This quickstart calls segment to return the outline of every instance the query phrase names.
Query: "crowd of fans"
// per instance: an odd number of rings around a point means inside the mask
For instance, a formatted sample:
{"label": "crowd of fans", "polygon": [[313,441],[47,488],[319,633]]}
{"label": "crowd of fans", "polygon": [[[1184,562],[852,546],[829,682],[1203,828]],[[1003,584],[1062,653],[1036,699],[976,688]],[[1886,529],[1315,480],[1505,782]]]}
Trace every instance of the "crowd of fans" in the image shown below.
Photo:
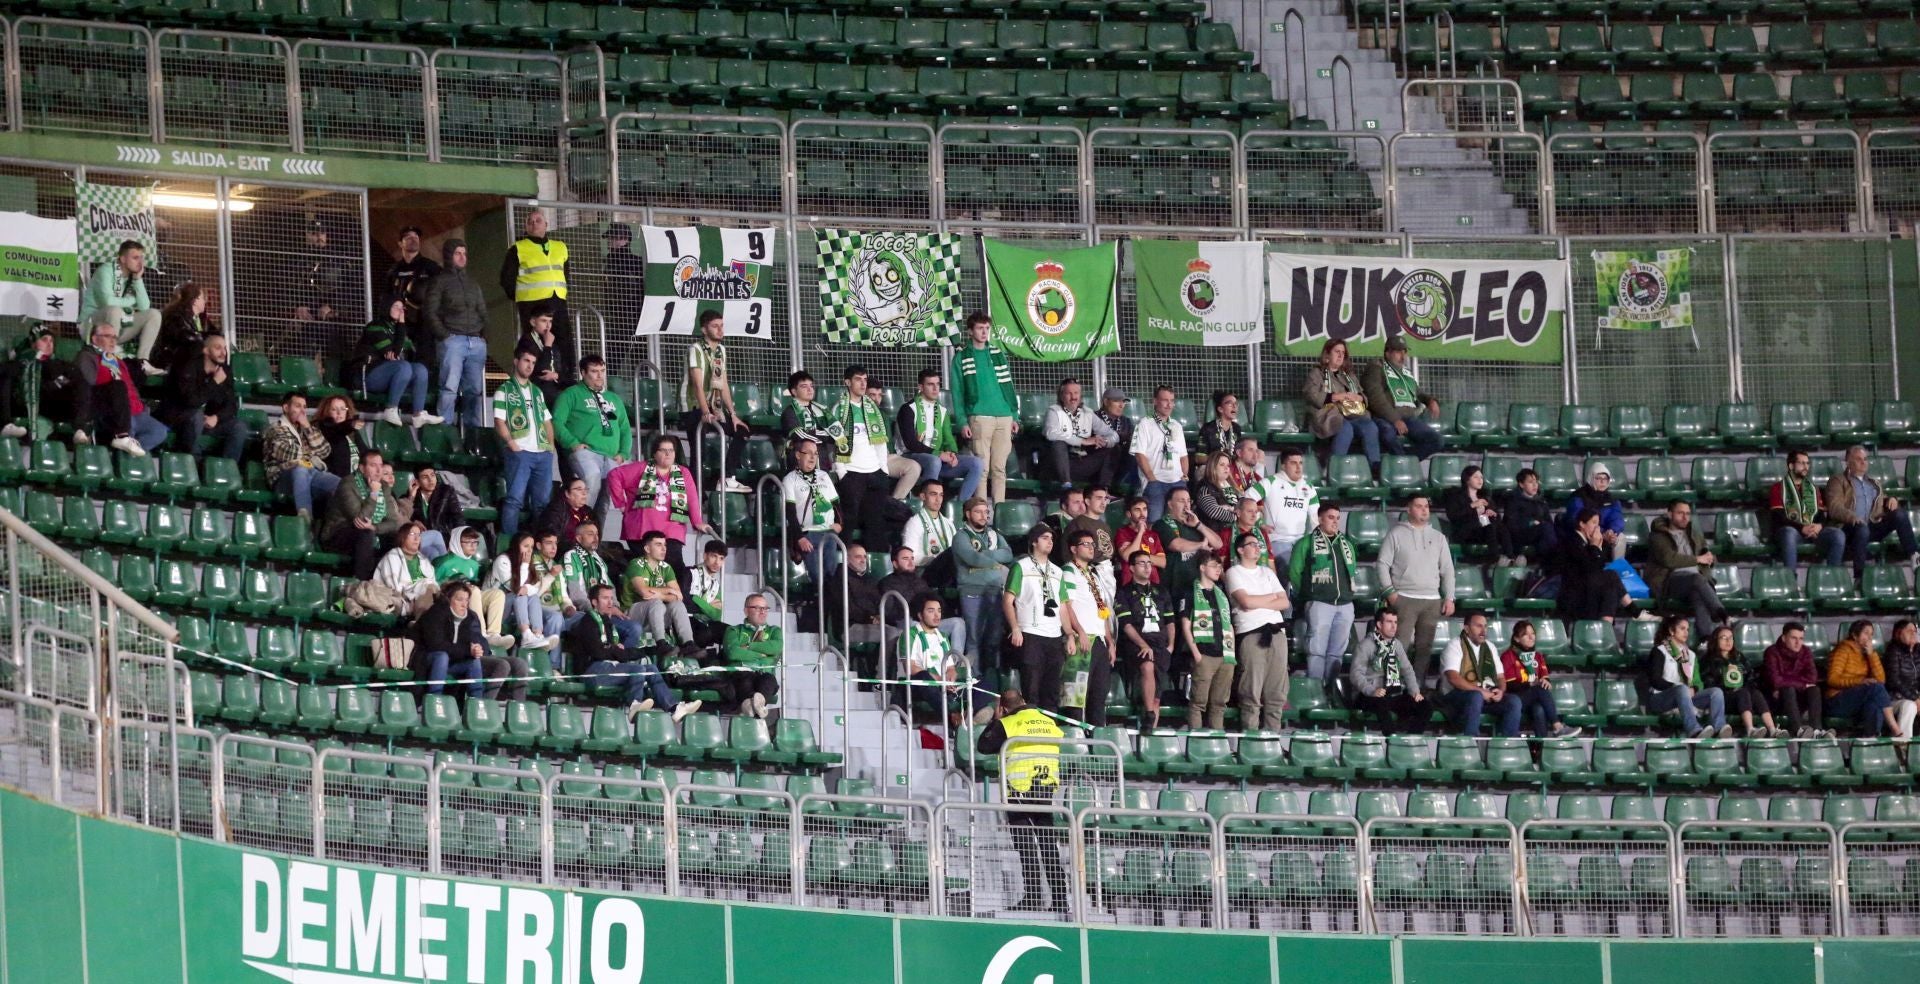
{"label": "crowd of fans", "polygon": [[[1145,727],[1159,727],[1162,694],[1187,691],[1187,726],[1220,728],[1230,701],[1247,728],[1281,729],[1289,699],[1289,635],[1304,638],[1307,677],[1334,685],[1387,732],[1424,730],[1436,706],[1455,730],[1565,736],[1533,622],[1516,623],[1503,650],[1491,643],[1485,613],[1456,611],[1455,547],[1476,548],[1498,566],[1538,568],[1527,586],[1565,621],[1652,619],[1655,602],[1674,603],[1639,671],[1647,709],[1676,712],[1689,736],[1771,735],[1820,733],[1824,712],[1855,719],[1864,732],[1910,737],[1920,686],[1920,640],[1907,620],[1877,652],[1870,621],[1854,625],[1819,679],[1797,622],[1762,656],[1738,653],[1689,502],[1675,500],[1653,524],[1641,566],[1625,564],[1624,509],[1601,462],[1563,503],[1548,503],[1531,468],[1501,494],[1471,465],[1437,498],[1414,493],[1373,560],[1382,605],[1366,624],[1355,622],[1357,547],[1307,474],[1304,449],[1287,447],[1271,470],[1259,439],[1241,426],[1239,397],[1219,390],[1191,449],[1172,387],[1158,386],[1137,418],[1125,390],[1108,386],[1091,409],[1079,380],[1064,379],[1038,433],[1019,441],[1062,491],[1060,512],[1010,538],[993,524],[1020,428],[1011,370],[984,314],[972,314],[948,372],[921,370],[913,396],[888,414],[865,366],[846,365],[831,399],[807,370],[790,375],[774,433],[787,465],[779,486],[791,558],[831,593],[823,610],[802,614],[857,646],[878,644],[897,704],[953,721],[992,719],[995,691],[1017,680],[1034,707],[1104,725],[1113,678],[1127,679]],[[740,625],[721,621],[726,544],[702,514],[702,477],[681,462],[681,439],[656,433],[640,457],[633,416],[597,354],[575,360],[565,340],[568,251],[534,212],[499,273],[522,327],[505,380],[484,393],[486,305],[460,239],[446,240],[441,265],[422,256],[420,229],[404,229],[382,286],[389,294],[341,367],[341,383],[360,397],[287,395],[259,444],[266,478],[367,589],[359,599],[410,618],[414,669],[432,690],[459,680],[473,693],[514,696],[537,666],[621,689],[633,710],[697,711],[700,700],[676,702],[666,680],[720,694],[723,707],[761,716],[777,694],[781,639],[766,596],[748,597]],[[76,360],[57,359],[51,330],[34,326],[0,374],[5,434],[22,438],[43,420],[135,456],[163,447],[239,459],[250,443],[223,336],[206,321],[206,294],[189,281],[155,310],[144,288],[145,251],[130,241],[91,274],[81,315],[87,339]],[[1433,455],[1441,446],[1439,411],[1395,336],[1379,361],[1356,371],[1343,342],[1328,343],[1302,390],[1318,451],[1362,454],[1378,476],[1383,454]],[[1815,484],[1807,454],[1794,450],[1768,496],[1773,540],[1789,568],[1810,543],[1823,563],[1864,571],[1871,544],[1893,536],[1908,558],[1917,552],[1906,510],[1869,476],[1867,449],[1853,447],[1842,472]],[[367,438],[360,406],[388,425],[492,427],[505,486],[496,534],[464,521],[465,480],[429,466],[401,474]],[[712,427],[731,438],[712,486],[747,493],[735,476],[750,427],[734,404],[720,314],[702,315],[681,381],[682,431],[692,439]],[[1436,626],[1456,616],[1459,635],[1435,651]],[[1108,505],[1124,490],[1119,527],[1107,526]]]}

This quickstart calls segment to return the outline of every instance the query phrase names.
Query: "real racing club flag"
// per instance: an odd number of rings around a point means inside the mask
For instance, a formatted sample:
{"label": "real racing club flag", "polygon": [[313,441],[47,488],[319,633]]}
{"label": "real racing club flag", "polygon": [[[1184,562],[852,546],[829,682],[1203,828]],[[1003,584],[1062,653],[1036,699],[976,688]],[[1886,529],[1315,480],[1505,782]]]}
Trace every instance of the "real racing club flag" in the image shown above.
{"label": "real racing club flag", "polygon": [[885,231],[876,233],[822,228],[817,233],[822,329],[828,343],[910,347],[936,346],[956,340],[963,317],[959,280],[960,236],[951,234]]}
{"label": "real racing club flag", "polygon": [[777,237],[774,228],[723,228],[704,226],[669,227],[641,226],[647,290],[635,334],[695,335],[701,312],[718,311],[724,316],[724,335],[769,339],[773,328],[772,285]]}
{"label": "real racing club flag", "polygon": [[1130,242],[1138,301],[1138,333],[1141,340],[1182,345],[1225,346],[1251,345],[1261,342],[1265,324],[1265,272],[1263,266],[1263,242],[1205,242],[1134,239]]}
{"label": "real racing club flag", "polygon": [[983,238],[988,294],[988,313],[992,321],[995,340],[1013,357],[1041,361],[1074,361],[1109,355],[1120,350],[1116,319],[1117,242],[1082,248],[1035,248]]}

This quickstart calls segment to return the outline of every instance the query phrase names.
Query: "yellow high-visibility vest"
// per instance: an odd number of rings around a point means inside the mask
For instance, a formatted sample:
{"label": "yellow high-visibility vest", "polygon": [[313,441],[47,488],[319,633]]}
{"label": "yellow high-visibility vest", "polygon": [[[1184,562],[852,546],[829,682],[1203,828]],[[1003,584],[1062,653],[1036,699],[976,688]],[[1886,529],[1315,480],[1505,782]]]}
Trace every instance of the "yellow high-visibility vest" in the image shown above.
{"label": "yellow high-visibility vest", "polygon": [[1062,738],[1063,733],[1056,723],[1042,711],[1029,707],[1000,719],[1008,740],[1002,749],[1002,761],[1008,787],[1017,792],[1029,792],[1036,786],[1047,788],[1057,787],[1060,746],[1052,743],[1020,741],[1024,738]]}
{"label": "yellow high-visibility vest", "polygon": [[541,300],[553,297],[564,299],[568,296],[564,268],[568,260],[568,248],[564,242],[549,237],[544,248],[530,239],[523,238],[514,242],[517,264],[514,299],[517,303]]}

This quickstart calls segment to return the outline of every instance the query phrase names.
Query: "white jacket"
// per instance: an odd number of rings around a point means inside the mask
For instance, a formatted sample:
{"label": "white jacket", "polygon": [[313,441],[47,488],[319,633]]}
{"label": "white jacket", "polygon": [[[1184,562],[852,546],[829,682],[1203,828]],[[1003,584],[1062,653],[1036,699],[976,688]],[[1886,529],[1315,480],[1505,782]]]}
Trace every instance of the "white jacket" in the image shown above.
{"label": "white jacket", "polygon": [[418,558],[422,576],[416,579],[408,570],[405,556],[401,548],[392,548],[382,557],[375,570],[373,581],[398,592],[410,603],[437,589],[438,583],[431,563],[422,556]]}
{"label": "white jacket", "polygon": [[1057,402],[1048,407],[1044,420],[1043,435],[1046,441],[1061,442],[1077,447],[1085,445],[1091,437],[1099,437],[1112,446],[1118,443],[1118,434],[1099,417],[1095,410],[1082,405],[1077,419]]}

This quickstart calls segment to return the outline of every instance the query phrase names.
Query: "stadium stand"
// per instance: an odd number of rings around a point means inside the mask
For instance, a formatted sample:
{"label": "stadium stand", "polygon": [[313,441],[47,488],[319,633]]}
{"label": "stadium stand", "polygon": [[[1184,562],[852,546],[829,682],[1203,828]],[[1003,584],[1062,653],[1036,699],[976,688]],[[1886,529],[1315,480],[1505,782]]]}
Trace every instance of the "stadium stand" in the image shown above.
{"label": "stadium stand", "polygon": [[[456,515],[498,552],[512,475],[498,434],[451,419],[410,428],[385,417],[379,395],[339,384],[370,287],[337,318],[293,324],[278,286],[300,244],[223,218],[181,251],[226,287],[217,312],[238,344],[229,368],[253,440],[237,459],[178,443],[152,455],[76,439],[68,425],[0,437],[8,660],[0,660],[0,725],[37,751],[0,761],[0,780],[150,825],[289,854],[581,887],[900,912],[1219,928],[1505,936],[1911,936],[1920,917],[1920,757],[1860,717],[1831,716],[1790,737],[1743,725],[1694,736],[1649,707],[1641,667],[1661,615],[1694,613],[1677,599],[1643,599],[1647,619],[1559,618],[1536,556],[1514,565],[1437,509],[1459,603],[1411,662],[1429,680],[1471,611],[1489,614],[1496,649],[1531,621],[1560,719],[1585,735],[1546,739],[1460,729],[1435,709],[1426,734],[1378,734],[1345,672],[1310,679],[1307,632],[1289,633],[1286,730],[1261,731],[1230,703],[1221,729],[1186,728],[1184,672],[1161,681],[1157,722],[1134,673],[1115,674],[1100,727],[1066,716],[1058,743],[994,747],[1004,726],[893,707],[899,672],[878,631],[838,623],[839,583],[799,561],[780,490],[786,374],[805,367],[829,390],[846,363],[866,360],[887,420],[907,402],[922,356],[827,342],[795,253],[813,230],[842,224],[1079,242],[1147,235],[1268,240],[1307,252],[1581,257],[1580,247],[1654,236],[1696,246],[1702,327],[1687,341],[1622,342],[1569,320],[1568,364],[1543,369],[1467,361],[1421,367],[1439,395],[1439,454],[1331,454],[1299,395],[1310,360],[1276,351],[1124,347],[1101,361],[1014,368],[1019,437],[991,526],[1012,545],[1066,505],[1039,438],[1061,374],[1121,389],[1137,415],[1160,382],[1178,390],[1172,422],[1197,447],[1211,389],[1238,390],[1264,475],[1291,449],[1357,549],[1349,661],[1385,602],[1376,560],[1412,496],[1441,496],[1475,466],[1503,508],[1529,468],[1556,515],[1602,465],[1621,504],[1621,556],[1646,569],[1668,507],[1685,502],[1714,555],[1710,579],[1740,652],[1752,660],[1800,623],[1821,681],[1856,619],[1873,623],[1877,651],[1917,605],[1913,564],[1893,535],[1867,545],[1858,575],[1810,538],[1783,564],[1768,497],[1798,450],[1823,488],[1860,444],[1870,478],[1919,525],[1920,439],[1893,324],[1913,301],[1887,234],[1909,232],[1920,189],[1910,118],[1920,94],[1920,35],[1910,3],[1312,3],[1299,8],[1403,82],[1449,92],[1370,135],[1331,67],[1274,64],[1267,22],[1188,0],[635,4],[470,0],[178,0],[140,5],[45,0],[8,4],[10,125],[18,131],[544,170],[563,201],[515,200],[465,217],[520,230],[538,212],[575,251],[572,342],[607,356],[639,450],[673,436],[715,535],[688,536],[688,565],[709,538],[728,544],[720,621],[740,623],[748,593],[770,591],[785,641],[778,695],[762,713],[629,711],[626,687],[563,671],[511,637],[491,649],[530,657],[523,700],[432,692],[380,658],[414,620],[348,606],[354,566],[269,479],[261,441],[288,393],[342,397],[399,479],[431,466],[473,493]],[[619,271],[588,249],[624,222],[778,225],[781,323],[767,342],[729,339],[731,404],[751,430],[735,468],[717,436],[680,427],[687,340],[623,338]],[[53,162],[7,160],[0,186],[34,212],[73,212],[71,181]],[[1413,189],[1459,156],[1490,177],[1501,207],[1424,203]],[[666,666],[674,699],[727,705],[725,677]],[[1057,755],[1058,785],[1034,798],[1020,755]],[[360,219],[338,227],[372,243],[342,276],[371,282],[376,239]],[[1462,235],[1468,219],[1513,212],[1507,237]],[[1395,155],[1425,138],[1450,145],[1437,165]],[[991,656],[975,668],[995,691],[1015,678]],[[1593,277],[1575,263],[1578,305],[1593,300]],[[1428,108],[1452,125],[1436,135],[1415,126]],[[944,518],[965,520],[951,481]]]}

